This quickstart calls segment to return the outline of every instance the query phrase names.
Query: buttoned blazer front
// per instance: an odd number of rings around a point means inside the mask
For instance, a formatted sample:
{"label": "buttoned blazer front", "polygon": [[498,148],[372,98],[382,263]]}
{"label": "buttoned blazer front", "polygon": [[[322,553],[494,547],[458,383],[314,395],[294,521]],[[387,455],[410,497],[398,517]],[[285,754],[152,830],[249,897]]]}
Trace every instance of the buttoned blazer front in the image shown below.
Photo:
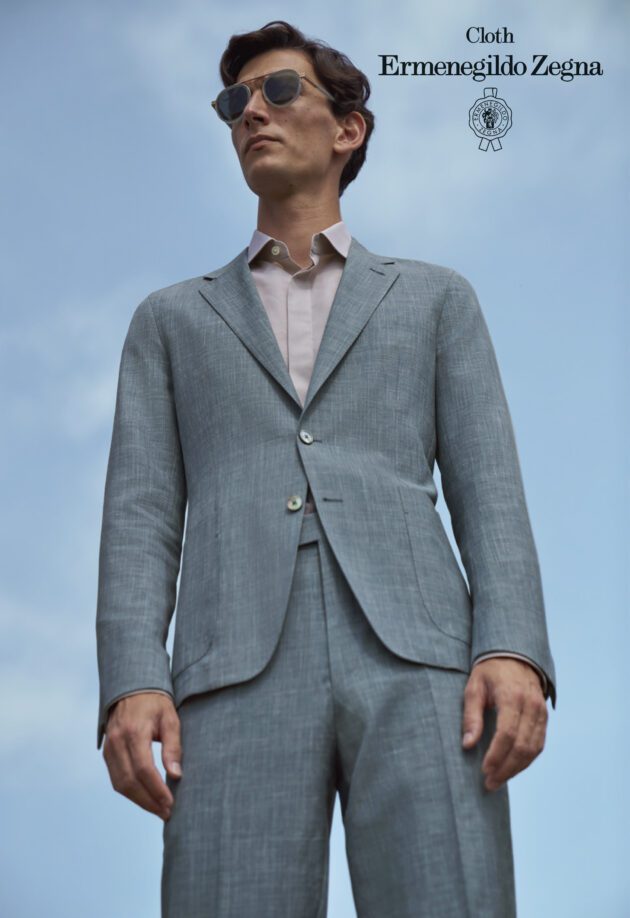
{"label": "buttoned blazer front", "polygon": [[[107,709],[116,697],[132,690],[156,688],[171,692],[177,706],[190,695],[255,677],[267,664],[277,643],[288,602],[308,484],[332,549],[355,596],[379,637],[392,652],[408,660],[469,672],[474,659],[488,650],[526,654],[546,672],[553,707],[556,703],[555,670],[549,644],[539,564],[528,513],[512,423],[492,342],[474,288],[459,272],[430,262],[373,255],[353,237],[316,360],[304,404],[300,401],[249,270],[246,248],[222,268],[151,293],[135,309],[122,351],[103,506],[96,623],[100,692],[96,748],[102,745]],[[436,461],[465,577],[435,507],[438,491],[432,474]],[[165,648],[170,624],[176,610],[172,660]]]}

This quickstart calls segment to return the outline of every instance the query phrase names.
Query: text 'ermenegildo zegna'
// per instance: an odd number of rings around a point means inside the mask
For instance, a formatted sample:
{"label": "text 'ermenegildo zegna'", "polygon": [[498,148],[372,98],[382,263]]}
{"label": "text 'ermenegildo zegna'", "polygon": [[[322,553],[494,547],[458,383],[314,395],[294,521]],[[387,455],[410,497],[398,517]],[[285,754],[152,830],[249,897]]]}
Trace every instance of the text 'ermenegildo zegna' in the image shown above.
{"label": "text 'ermenegildo zegna'", "polygon": [[[564,81],[570,81],[579,76],[598,76],[604,73],[601,62],[596,60],[588,61],[570,58],[563,61],[552,59],[545,53],[533,53],[529,66],[524,60],[515,59],[513,54],[489,54],[485,58],[473,61],[442,60],[438,61],[416,60],[400,60],[397,54],[380,54],[381,68],[379,75],[404,76],[471,76],[474,81],[484,81],[487,77],[504,76],[557,76]],[[505,27],[490,32],[481,26],[470,26],[466,32],[466,40],[471,43],[489,44],[496,43],[514,43],[513,33]]]}

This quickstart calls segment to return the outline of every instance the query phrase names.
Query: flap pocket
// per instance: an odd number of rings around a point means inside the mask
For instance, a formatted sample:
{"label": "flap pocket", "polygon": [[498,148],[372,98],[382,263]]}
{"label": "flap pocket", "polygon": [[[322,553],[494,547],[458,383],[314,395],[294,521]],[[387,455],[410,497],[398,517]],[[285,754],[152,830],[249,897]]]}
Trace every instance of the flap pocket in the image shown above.
{"label": "flap pocket", "polygon": [[430,497],[421,490],[399,486],[399,490],[417,577],[418,585],[427,613],[437,628],[445,634],[470,645],[472,641],[472,602],[466,581],[462,573],[438,513]]}
{"label": "flap pocket", "polygon": [[187,526],[183,550],[179,588],[177,596],[175,633],[173,647],[172,674],[174,678],[206,654],[212,642],[214,624],[219,601],[218,591],[219,587],[220,539],[215,498],[204,513]]}

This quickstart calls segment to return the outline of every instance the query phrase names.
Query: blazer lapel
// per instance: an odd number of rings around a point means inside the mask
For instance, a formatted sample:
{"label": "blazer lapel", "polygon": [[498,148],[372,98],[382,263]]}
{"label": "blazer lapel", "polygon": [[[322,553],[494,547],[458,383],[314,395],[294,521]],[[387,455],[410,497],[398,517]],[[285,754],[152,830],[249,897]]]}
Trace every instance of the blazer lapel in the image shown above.
{"label": "blazer lapel", "polygon": [[198,290],[213,309],[221,316],[252,354],[278,382],[304,412],[319,390],[353,343],[374,311],[399,275],[395,261],[372,254],[353,237],[317,355],[305,402],[303,406],[297,393],[256,287],[248,264],[246,248],[224,267],[203,276],[204,282]]}

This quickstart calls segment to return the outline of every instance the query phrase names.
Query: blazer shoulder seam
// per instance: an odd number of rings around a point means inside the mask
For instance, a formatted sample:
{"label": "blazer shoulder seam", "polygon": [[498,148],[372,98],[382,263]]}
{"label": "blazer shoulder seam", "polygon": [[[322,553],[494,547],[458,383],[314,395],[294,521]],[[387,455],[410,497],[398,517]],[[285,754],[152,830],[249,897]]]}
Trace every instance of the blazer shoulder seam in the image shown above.
{"label": "blazer shoulder seam", "polygon": [[154,293],[150,293],[146,298],[148,305],[158,336],[162,350],[167,354],[167,349],[165,343],[162,331],[156,317],[154,308],[153,303],[153,299]]}
{"label": "blazer shoulder seam", "polygon": [[452,281],[456,273],[455,269],[451,269],[446,281],[445,288],[443,296],[439,315],[437,329],[438,327],[438,334],[439,336],[439,331],[445,306]]}

